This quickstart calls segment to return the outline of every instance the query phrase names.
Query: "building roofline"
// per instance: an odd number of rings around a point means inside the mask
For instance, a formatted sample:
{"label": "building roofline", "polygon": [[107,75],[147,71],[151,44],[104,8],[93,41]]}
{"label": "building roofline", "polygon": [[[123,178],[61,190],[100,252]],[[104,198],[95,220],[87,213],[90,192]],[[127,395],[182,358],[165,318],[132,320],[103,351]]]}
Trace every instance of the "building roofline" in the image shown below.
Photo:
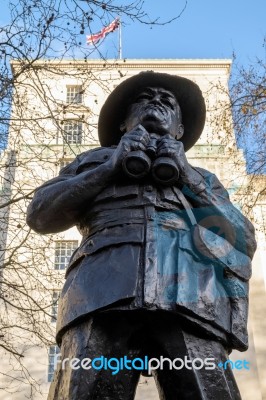
{"label": "building roofline", "polygon": [[[62,68],[68,68],[72,65],[78,67],[92,66],[95,68],[111,67],[128,68],[146,68],[146,69],[159,67],[171,69],[172,68],[179,69],[215,69],[219,68],[226,69],[229,74],[233,60],[229,59],[121,59],[123,60],[109,59],[105,60],[99,59],[89,59],[86,61],[82,59],[78,60],[68,60],[70,59],[54,60],[36,60],[32,66],[33,68],[54,66],[58,65]],[[23,60],[18,61],[16,60],[11,60],[11,66],[13,71],[18,66],[23,66]]]}

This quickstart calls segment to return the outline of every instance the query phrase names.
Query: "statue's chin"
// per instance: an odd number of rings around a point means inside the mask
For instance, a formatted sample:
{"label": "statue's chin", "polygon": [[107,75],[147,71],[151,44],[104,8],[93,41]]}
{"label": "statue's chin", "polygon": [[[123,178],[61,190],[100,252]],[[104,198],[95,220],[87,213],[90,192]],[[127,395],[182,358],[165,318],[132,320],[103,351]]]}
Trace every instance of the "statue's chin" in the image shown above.
{"label": "statue's chin", "polygon": [[160,118],[158,118],[154,115],[150,115],[141,121],[141,125],[150,133],[156,133],[160,135],[164,135],[164,134],[168,133],[168,130],[164,120],[163,120]]}
{"label": "statue's chin", "polygon": [[160,135],[164,135],[170,132],[165,128],[167,127],[162,126],[159,124],[155,124],[150,121],[146,121],[142,123],[143,127],[150,133],[156,133]]}

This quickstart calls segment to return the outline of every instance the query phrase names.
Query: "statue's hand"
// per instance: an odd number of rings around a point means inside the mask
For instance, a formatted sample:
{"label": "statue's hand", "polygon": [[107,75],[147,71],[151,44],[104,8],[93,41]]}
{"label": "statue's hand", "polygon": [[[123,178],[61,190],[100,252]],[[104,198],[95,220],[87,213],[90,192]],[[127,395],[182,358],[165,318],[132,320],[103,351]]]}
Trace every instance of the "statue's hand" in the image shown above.
{"label": "statue's hand", "polygon": [[174,139],[170,134],[164,136],[158,141],[157,150],[157,157],[168,157],[174,160],[179,171],[179,178],[181,182],[186,183],[190,178],[193,171],[187,160],[184,149],[183,143]]}
{"label": "statue's hand", "polygon": [[112,164],[114,171],[117,172],[121,169],[122,162],[126,155],[132,151],[140,150],[145,151],[149,142],[150,138],[148,133],[142,125],[137,125],[134,129],[124,134],[121,139],[115,151],[114,152],[110,161]]}

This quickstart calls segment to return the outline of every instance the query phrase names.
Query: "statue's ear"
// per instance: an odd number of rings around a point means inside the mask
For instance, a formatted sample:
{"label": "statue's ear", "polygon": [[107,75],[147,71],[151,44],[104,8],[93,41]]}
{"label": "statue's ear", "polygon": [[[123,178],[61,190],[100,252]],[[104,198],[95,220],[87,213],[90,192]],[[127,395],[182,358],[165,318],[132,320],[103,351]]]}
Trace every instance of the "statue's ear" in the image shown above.
{"label": "statue's ear", "polygon": [[126,130],[126,125],[124,120],[123,122],[121,122],[120,126],[120,130],[123,134]]}
{"label": "statue's ear", "polygon": [[179,124],[177,132],[175,136],[176,139],[178,140],[183,136],[184,132],[184,126],[183,124]]}

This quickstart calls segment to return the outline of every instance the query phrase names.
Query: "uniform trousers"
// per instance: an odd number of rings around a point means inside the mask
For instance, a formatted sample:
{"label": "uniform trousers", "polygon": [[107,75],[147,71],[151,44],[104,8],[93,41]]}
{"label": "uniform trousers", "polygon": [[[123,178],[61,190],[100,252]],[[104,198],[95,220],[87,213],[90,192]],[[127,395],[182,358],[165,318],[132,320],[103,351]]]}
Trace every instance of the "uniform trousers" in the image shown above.
{"label": "uniform trousers", "polygon": [[[204,368],[198,369],[178,369],[170,368],[169,363],[164,362],[163,368],[152,371],[158,391],[160,400],[242,400],[229,364],[226,369],[220,368],[217,364],[228,360],[228,353],[224,345],[220,342],[199,332],[197,327],[193,328],[189,327],[174,314],[164,311],[133,310],[129,311],[110,311],[100,312],[73,327],[69,328],[62,337],[61,350],[61,361],[67,358],[83,360],[85,358],[93,359],[103,356],[109,359],[113,357],[119,359],[125,356],[129,359],[149,357],[158,359],[162,356],[171,360],[178,358],[184,360],[186,356],[188,360],[211,358],[215,358],[215,369],[209,370]],[[134,369],[124,369],[115,374],[109,369],[73,369],[67,361],[62,369],[62,362],[58,365],[49,393],[48,400],[133,400],[134,398],[141,371]]]}

